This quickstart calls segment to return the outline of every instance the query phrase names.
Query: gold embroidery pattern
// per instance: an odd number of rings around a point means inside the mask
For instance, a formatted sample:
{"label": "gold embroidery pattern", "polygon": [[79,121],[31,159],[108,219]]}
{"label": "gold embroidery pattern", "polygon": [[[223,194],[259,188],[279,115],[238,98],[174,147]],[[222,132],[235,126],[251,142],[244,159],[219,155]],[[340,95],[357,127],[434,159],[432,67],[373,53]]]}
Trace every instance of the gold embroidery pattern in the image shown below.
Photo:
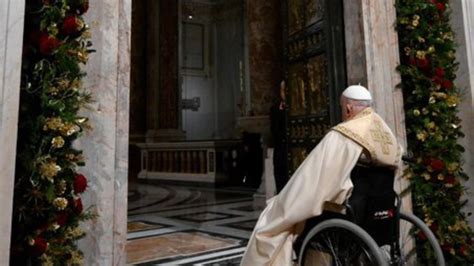
{"label": "gold embroidery pattern", "polygon": [[380,120],[374,120],[375,128],[370,130],[372,139],[381,145],[383,154],[388,155],[390,154],[390,146],[394,144],[391,140],[391,135],[387,132],[383,130]]}
{"label": "gold embroidery pattern", "polygon": [[351,131],[344,127],[340,125],[337,126],[333,128],[333,129],[354,140],[364,147],[366,149],[369,151],[372,161],[376,161],[377,159],[376,151],[375,150],[365,139]]}

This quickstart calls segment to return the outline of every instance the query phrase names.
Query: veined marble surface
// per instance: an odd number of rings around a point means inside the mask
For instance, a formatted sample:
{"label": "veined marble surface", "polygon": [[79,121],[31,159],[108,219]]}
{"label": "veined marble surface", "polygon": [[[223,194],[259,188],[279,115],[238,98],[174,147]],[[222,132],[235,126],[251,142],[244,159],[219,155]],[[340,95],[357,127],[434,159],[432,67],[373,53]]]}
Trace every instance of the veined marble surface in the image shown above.
{"label": "veined marble surface", "polygon": [[0,265],[9,265],[9,259],[11,224],[11,218],[13,198],[13,193],[14,175],[16,155],[17,130],[19,103],[20,81],[22,49],[25,6],[25,1],[21,0],[4,0],[0,2],[0,142],[2,149],[0,156],[0,196],[1,208],[4,213],[9,215],[2,215],[0,219],[0,237],[5,240],[0,243]]}
{"label": "veined marble surface", "polygon": [[219,187],[178,185],[154,182],[144,183],[130,183],[129,204],[129,226],[127,250],[127,263],[140,265],[183,264],[222,265],[237,265],[242,257],[246,244],[262,208],[255,207],[252,196],[254,190],[237,187]]}
{"label": "veined marble surface", "polygon": [[[455,83],[462,91],[461,102],[459,106],[459,116],[462,120],[462,128],[466,136],[458,141],[464,146],[466,150],[463,155],[464,163],[463,167],[466,172],[471,178],[465,184],[471,193],[468,197],[468,203],[465,210],[474,210],[474,197],[472,193],[474,192],[474,101],[474,2],[470,0],[461,0],[459,1],[452,1],[451,6],[453,10],[451,17],[452,26],[455,33],[455,40],[458,46],[456,52],[456,56],[459,66]],[[469,220],[471,227],[474,227],[474,217],[470,215]]]}
{"label": "veined marble surface", "polygon": [[80,170],[88,177],[89,187],[83,198],[85,206],[92,206],[97,210],[98,218],[92,222],[88,222],[83,225],[87,234],[86,238],[80,241],[79,245],[85,256],[85,265],[125,265],[127,185],[128,151],[129,81],[130,66],[129,59],[130,54],[131,0],[104,0],[102,1],[91,1],[89,10],[85,18],[91,29],[93,46],[97,52],[90,55],[86,70],[88,75],[85,80],[85,87],[91,91],[95,101],[92,105],[92,111],[84,111],[85,116],[89,117],[94,130],[79,140],[77,144],[83,149],[86,159],[86,167]]}

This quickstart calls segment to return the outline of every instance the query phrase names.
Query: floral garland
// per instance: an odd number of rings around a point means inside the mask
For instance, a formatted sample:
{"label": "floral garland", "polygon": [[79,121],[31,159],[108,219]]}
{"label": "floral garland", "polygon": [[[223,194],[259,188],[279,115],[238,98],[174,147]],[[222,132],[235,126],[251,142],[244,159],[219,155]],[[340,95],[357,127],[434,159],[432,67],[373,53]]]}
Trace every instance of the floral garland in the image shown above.
{"label": "floral garland", "polygon": [[77,172],[77,168],[84,165],[82,151],[75,149],[73,143],[89,127],[88,119],[79,115],[79,110],[91,101],[90,94],[83,90],[81,80],[85,75],[81,68],[81,64],[85,64],[91,51],[90,32],[82,17],[88,9],[88,0],[26,0],[26,8],[22,70],[21,97],[14,199],[14,206],[11,247],[11,265],[82,265],[82,253],[77,249],[76,241],[85,235],[79,227],[79,222],[94,217],[90,211],[84,211],[80,195],[87,189],[87,180],[85,176]]}
{"label": "floral garland", "polygon": [[[401,54],[401,63],[398,69],[402,76],[402,86],[404,91],[407,129],[409,150],[414,154],[415,162],[410,164],[405,177],[410,178],[413,195],[415,213],[424,220],[437,237],[449,265],[463,265],[474,262],[473,232],[466,222],[466,214],[461,211],[466,202],[460,200],[465,190],[460,181],[468,178],[461,166],[463,147],[458,144],[457,139],[463,136],[460,125],[461,121],[457,115],[460,98],[460,91],[453,82],[458,65],[455,61],[455,48],[453,31],[450,26],[450,9],[448,0],[397,0],[397,25]],[[426,238],[420,231],[417,235],[419,249],[418,256],[424,256],[426,260],[432,255],[426,251]]]}

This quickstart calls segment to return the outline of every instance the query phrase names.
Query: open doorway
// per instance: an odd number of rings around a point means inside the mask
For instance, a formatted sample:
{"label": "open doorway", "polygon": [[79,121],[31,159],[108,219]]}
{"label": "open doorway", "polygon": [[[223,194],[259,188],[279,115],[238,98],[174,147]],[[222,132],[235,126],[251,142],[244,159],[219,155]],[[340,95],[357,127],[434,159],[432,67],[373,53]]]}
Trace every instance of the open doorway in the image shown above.
{"label": "open doorway", "polygon": [[246,45],[245,0],[167,0],[132,1],[132,61],[131,72],[129,177],[127,262],[132,264],[151,263],[225,263],[241,257],[247,240],[250,235],[261,209],[255,204],[253,195],[260,184],[263,168],[263,153],[260,134],[244,133],[238,126],[238,118],[246,114],[246,102],[249,97],[248,82],[248,53]]}

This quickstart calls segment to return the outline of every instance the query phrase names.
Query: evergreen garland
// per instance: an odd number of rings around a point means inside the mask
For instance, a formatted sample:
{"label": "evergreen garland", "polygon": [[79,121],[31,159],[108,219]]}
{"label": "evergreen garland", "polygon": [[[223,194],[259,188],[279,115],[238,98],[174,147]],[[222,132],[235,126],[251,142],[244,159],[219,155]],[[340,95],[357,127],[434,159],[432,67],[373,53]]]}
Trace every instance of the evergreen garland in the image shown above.
{"label": "evergreen garland", "polygon": [[24,33],[20,110],[14,195],[14,209],[12,225],[11,254],[11,265],[82,265],[82,253],[77,249],[76,241],[85,235],[78,226],[80,222],[93,217],[90,211],[84,211],[80,195],[87,189],[87,178],[78,172],[77,168],[84,165],[83,152],[73,147],[74,141],[89,127],[87,118],[77,114],[91,99],[90,94],[83,89],[81,80],[85,75],[81,66],[86,63],[91,49],[90,32],[82,17],[88,9],[88,0],[27,0]]}
{"label": "evergreen garland", "polygon": [[[408,148],[414,155],[415,162],[410,164],[405,176],[410,179],[413,196],[413,210],[430,228],[435,234],[443,250],[448,265],[464,265],[474,262],[473,232],[466,220],[467,214],[463,213],[462,209],[466,202],[461,200],[465,190],[461,182],[469,178],[462,169],[462,155],[464,148],[458,144],[458,139],[464,136],[461,130],[461,121],[457,115],[460,98],[460,90],[454,83],[458,65],[455,60],[455,51],[454,36],[450,24],[450,9],[448,0],[397,0],[396,4],[398,16],[397,21],[401,58],[401,63],[398,68],[402,78],[402,87],[404,91]],[[425,236],[419,231],[417,237],[418,255],[427,261],[432,255],[427,250]]]}

